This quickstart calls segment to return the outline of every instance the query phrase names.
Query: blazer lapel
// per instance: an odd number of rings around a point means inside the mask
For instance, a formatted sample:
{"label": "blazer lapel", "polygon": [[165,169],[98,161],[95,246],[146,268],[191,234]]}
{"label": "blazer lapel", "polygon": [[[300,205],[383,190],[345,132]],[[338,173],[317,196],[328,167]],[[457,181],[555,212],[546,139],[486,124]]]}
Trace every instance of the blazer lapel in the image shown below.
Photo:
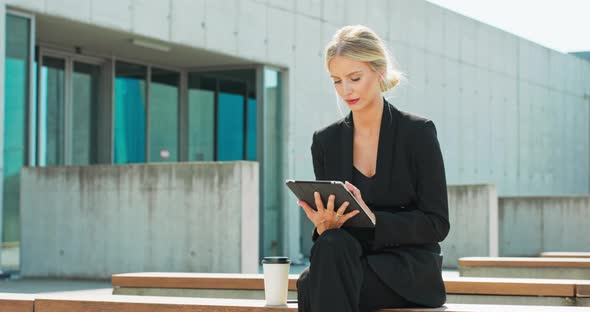
{"label": "blazer lapel", "polygon": [[352,112],[350,112],[344,119],[341,125],[342,126],[341,137],[341,166],[340,171],[342,175],[340,179],[344,181],[352,182],[353,151],[353,123]]}
{"label": "blazer lapel", "polygon": [[[384,99],[384,107],[381,121],[378,148],[377,152],[376,175],[376,179],[377,187],[382,190],[389,190],[392,179],[392,173],[393,157],[395,150],[396,136],[399,114],[396,108]],[[351,111],[344,119],[342,123],[341,140],[341,180],[352,182],[353,154],[353,138],[354,122]]]}
{"label": "blazer lapel", "polygon": [[392,167],[394,162],[394,158],[397,140],[396,139],[397,127],[399,123],[399,113],[396,108],[385,100],[380,130],[377,156],[376,173],[377,187],[383,190],[389,190],[390,188],[393,177]]}

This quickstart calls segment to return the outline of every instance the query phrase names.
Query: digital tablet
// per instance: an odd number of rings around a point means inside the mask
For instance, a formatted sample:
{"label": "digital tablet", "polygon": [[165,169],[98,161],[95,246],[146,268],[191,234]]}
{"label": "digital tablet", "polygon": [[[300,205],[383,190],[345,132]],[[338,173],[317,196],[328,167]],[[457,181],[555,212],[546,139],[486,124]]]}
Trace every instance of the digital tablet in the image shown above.
{"label": "digital tablet", "polygon": [[345,214],[357,210],[361,211],[357,215],[351,218],[343,224],[343,227],[356,227],[371,228],[375,226],[375,221],[370,216],[369,212],[364,209],[358,202],[352,193],[345,187],[344,183],[337,181],[305,181],[287,180],[286,183],[287,187],[291,190],[298,199],[307,202],[313,209],[317,210],[315,203],[314,192],[319,192],[324,205],[327,205],[328,198],[331,194],[335,195],[335,212],[344,202],[348,201],[349,205],[346,209]]}

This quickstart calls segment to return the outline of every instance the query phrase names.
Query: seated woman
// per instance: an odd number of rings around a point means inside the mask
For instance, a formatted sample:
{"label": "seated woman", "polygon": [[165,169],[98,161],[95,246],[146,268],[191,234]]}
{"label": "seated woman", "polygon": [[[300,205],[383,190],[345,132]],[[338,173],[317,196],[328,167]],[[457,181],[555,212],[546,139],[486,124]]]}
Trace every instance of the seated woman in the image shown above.
{"label": "seated woman", "polygon": [[316,180],[346,180],[346,185],[361,205],[369,208],[376,222],[375,228],[349,228],[341,226],[349,219],[355,217],[356,212],[344,213],[347,203],[334,208],[334,196],[330,196],[325,203],[316,193],[315,202],[317,211],[304,201],[298,202],[315,226],[309,267],[301,274],[297,283],[299,311],[371,311],[375,309],[418,306],[437,307],[445,304],[446,296],[441,273],[442,257],[439,243],[447,236],[449,230],[447,192],[444,166],[435,127],[432,121],[399,110],[383,98],[382,93],[397,85],[400,75],[393,67],[383,41],[371,30],[363,26],[347,26],[337,31],[326,50],[326,65],[339,97],[347,103],[350,113],[344,118],[315,132],[311,149]]}

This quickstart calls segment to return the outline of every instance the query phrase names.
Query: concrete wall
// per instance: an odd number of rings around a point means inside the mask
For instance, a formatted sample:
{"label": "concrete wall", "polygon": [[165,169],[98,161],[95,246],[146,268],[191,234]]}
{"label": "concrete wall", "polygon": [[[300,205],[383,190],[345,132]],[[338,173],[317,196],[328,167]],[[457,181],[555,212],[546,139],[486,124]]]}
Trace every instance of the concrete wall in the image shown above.
{"label": "concrete wall", "polygon": [[495,185],[455,185],[453,186],[448,186],[449,210],[449,217],[451,228],[448,237],[443,241],[441,245],[444,256],[443,261],[443,266],[449,268],[456,268],[458,258],[468,256],[498,256],[498,203]]}
{"label": "concrete wall", "polygon": [[26,277],[43,277],[108,278],[114,273],[152,271],[189,272],[235,272],[258,273],[258,164],[254,162],[234,162],[212,163],[151,164],[137,165],[72,167],[24,168],[21,175],[21,203],[22,234],[21,247],[21,274]]}
{"label": "concrete wall", "polygon": [[[345,24],[365,24],[373,28],[385,41],[409,80],[385,96],[399,108],[426,116],[436,123],[446,165],[448,184],[495,184],[501,196],[584,194],[590,192],[590,96],[590,63],[574,56],[557,52],[422,0],[382,0],[368,1],[346,0],[239,0],[141,0],[5,0],[13,7],[190,47],[242,58],[258,63],[277,65],[287,69],[288,92],[285,96],[284,151],[284,179],[310,179],[313,175],[310,148],[312,131],[340,118],[334,90],[323,64],[323,48],[337,29]],[[301,215],[290,194],[284,197],[288,255],[294,258],[299,255],[299,240],[307,238],[308,233],[297,233]]]}
{"label": "concrete wall", "polygon": [[500,244],[500,256],[535,256],[544,251],[590,251],[590,196],[572,196],[568,197],[537,197],[499,198]]}

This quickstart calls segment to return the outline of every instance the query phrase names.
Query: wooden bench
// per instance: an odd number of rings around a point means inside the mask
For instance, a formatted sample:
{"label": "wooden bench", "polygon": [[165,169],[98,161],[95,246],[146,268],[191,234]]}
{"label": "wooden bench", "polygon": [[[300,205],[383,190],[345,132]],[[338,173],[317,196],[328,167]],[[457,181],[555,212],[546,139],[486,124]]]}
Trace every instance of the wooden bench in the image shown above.
{"label": "wooden bench", "polygon": [[[61,297],[40,297],[35,300],[35,312],[60,312],[64,311],[73,312],[100,312],[107,311],[130,312],[171,312],[175,311],[190,312],[216,312],[245,311],[258,312],[297,311],[297,304],[290,304],[285,307],[265,307],[263,300],[218,299],[204,298],[184,298],[137,296],[91,296],[81,297],[72,298]],[[555,311],[555,307],[535,306],[491,305],[448,304],[443,307],[434,309],[424,308],[396,309],[383,309],[379,312],[393,311],[404,312],[436,311],[455,312],[477,312],[481,311],[492,312],[509,311],[513,312],[530,311],[544,312],[549,311]],[[587,308],[575,307],[560,307],[560,311],[568,312],[587,311]]]}
{"label": "wooden bench", "polygon": [[[494,278],[474,278],[457,277],[445,279],[448,303],[526,304],[535,305],[561,306],[590,304],[590,281],[530,279]],[[113,294],[132,295],[198,297],[223,298],[264,299],[264,283],[262,274],[222,274],[200,273],[130,273],[112,275]],[[289,275],[289,299],[296,299],[296,285],[297,275]]]}
{"label": "wooden bench", "polygon": [[0,311],[5,312],[34,312],[34,296],[26,294],[4,293],[0,293]]}
{"label": "wooden bench", "polygon": [[590,259],[570,258],[532,258],[524,257],[520,258],[516,257],[465,257],[458,260],[460,276],[473,277],[507,277],[530,278],[569,279],[575,279],[590,280]]}
{"label": "wooden bench", "polygon": [[590,258],[590,252],[544,252],[540,254],[540,257],[555,258]]}

